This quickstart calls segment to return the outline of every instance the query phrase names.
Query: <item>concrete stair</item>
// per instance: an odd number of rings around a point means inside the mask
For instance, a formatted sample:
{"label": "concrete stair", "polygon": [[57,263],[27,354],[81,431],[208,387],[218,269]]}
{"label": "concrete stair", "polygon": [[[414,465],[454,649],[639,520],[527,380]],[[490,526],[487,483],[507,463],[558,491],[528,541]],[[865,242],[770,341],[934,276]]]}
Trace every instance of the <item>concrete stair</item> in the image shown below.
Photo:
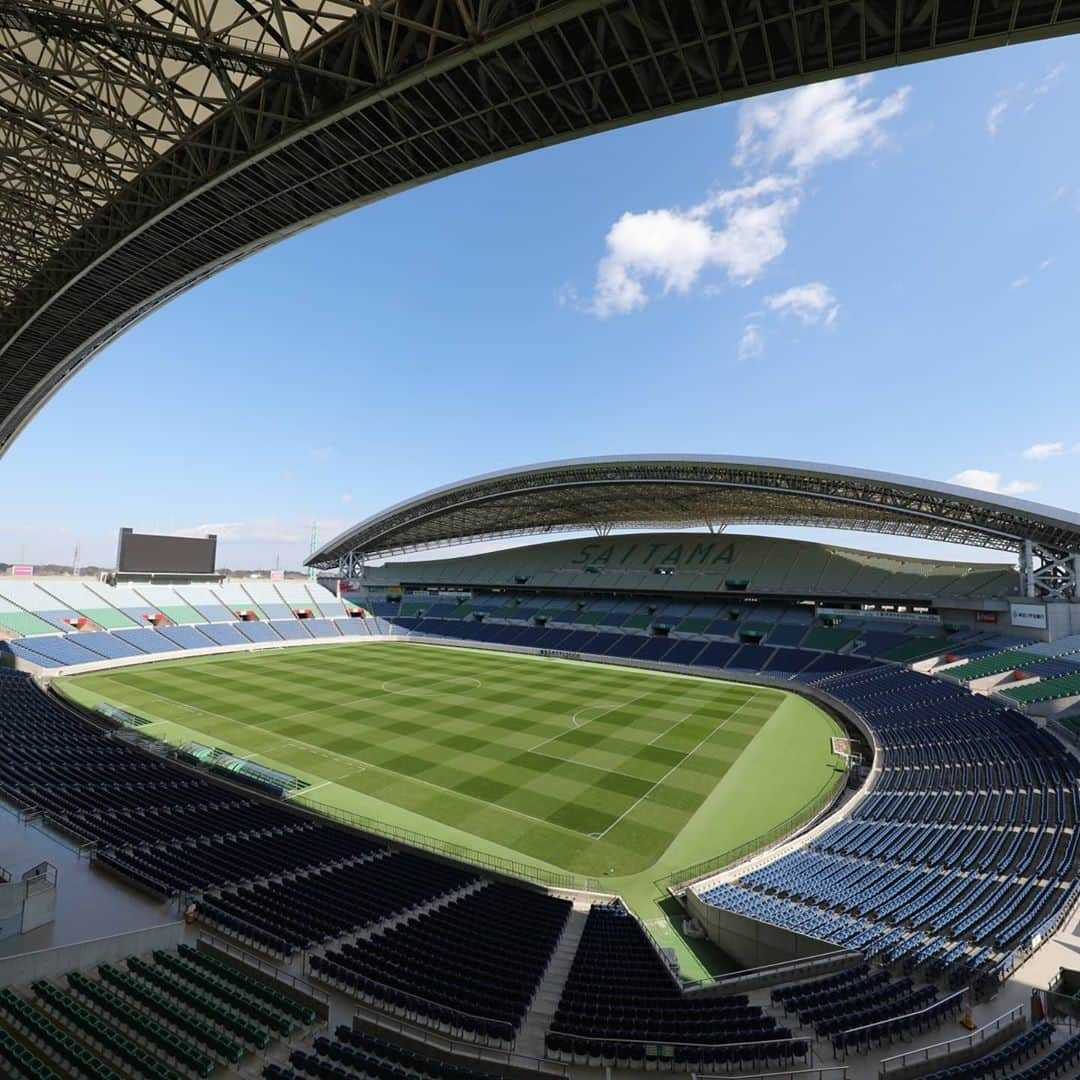
{"label": "concrete stair", "polygon": [[554,953],[519,1031],[515,1044],[515,1051],[536,1058],[543,1058],[545,1054],[544,1037],[553,1019],[579,943],[584,930],[589,907],[580,908],[576,905],[570,914]]}

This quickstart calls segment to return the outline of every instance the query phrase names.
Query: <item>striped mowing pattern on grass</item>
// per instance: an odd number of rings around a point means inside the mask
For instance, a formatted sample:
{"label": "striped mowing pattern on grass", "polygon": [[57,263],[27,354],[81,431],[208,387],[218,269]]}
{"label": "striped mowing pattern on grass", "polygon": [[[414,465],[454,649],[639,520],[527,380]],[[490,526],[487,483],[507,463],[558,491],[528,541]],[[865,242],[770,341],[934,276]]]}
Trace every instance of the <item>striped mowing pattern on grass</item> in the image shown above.
{"label": "striped mowing pattern on grass", "polygon": [[[185,660],[80,677],[81,690],[122,707],[202,733],[208,740],[319,784],[376,798],[391,812],[397,807],[561,868],[587,874],[635,874],[655,864],[708,798],[710,812],[702,855],[722,849],[735,834],[794,812],[820,787],[831,762],[826,737],[840,732],[829,716],[779,690],[609,666],[547,661],[533,657],[413,645],[374,644],[356,648],[302,649]],[[788,718],[784,729],[769,726],[780,705],[793,702],[806,710]],[[715,798],[730,770],[739,778],[719,805]],[[737,769],[732,768],[764,729],[771,732]]]}

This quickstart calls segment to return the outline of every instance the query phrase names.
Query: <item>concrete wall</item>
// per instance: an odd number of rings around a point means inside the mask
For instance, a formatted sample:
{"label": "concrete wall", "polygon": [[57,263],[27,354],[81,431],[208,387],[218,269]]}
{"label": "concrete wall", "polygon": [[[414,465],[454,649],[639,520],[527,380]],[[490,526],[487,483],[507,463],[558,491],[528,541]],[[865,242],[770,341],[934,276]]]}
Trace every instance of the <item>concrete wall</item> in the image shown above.
{"label": "concrete wall", "polygon": [[688,913],[697,920],[711,940],[726,953],[746,968],[751,968],[816,956],[837,949],[834,944],[716,908],[707,904],[694,894],[688,892],[686,899]]}
{"label": "concrete wall", "polygon": [[116,963],[130,956],[144,954],[157,949],[174,948],[184,938],[187,928],[182,920],[172,923],[55,948],[0,958],[0,986],[25,985],[41,978],[53,978],[74,970],[87,970],[103,963]]}

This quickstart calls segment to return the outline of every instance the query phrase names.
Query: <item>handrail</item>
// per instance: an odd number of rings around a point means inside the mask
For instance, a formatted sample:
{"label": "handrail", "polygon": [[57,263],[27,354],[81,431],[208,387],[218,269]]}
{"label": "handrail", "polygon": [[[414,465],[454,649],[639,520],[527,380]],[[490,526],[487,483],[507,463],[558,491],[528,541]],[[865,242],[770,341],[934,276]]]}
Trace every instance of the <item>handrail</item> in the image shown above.
{"label": "handrail", "polygon": [[565,1031],[552,1027],[547,1029],[547,1034],[553,1034],[576,1040],[588,1042],[604,1042],[661,1047],[686,1047],[706,1049],[710,1050],[769,1046],[774,1047],[786,1044],[799,1044],[805,1046],[808,1052],[813,1049],[813,1039],[812,1035],[802,1036],[793,1036],[786,1039],[776,1039],[764,1034],[763,1039],[721,1043],[703,1043],[665,1039],[604,1038]]}
{"label": "handrail", "polygon": [[[471,1021],[479,1021],[483,1024],[497,1025],[509,1029],[513,1034],[509,1040],[496,1037],[501,1042],[509,1041],[512,1045],[516,1039],[516,1033],[510,1023],[504,1020],[473,1014],[432,1000],[390,985],[369,976],[363,976],[364,980],[384,988],[397,997],[404,997],[431,1007],[441,1013],[452,1013],[456,1016]],[[334,984],[337,980],[318,972],[308,972],[313,979]],[[365,991],[349,986],[347,992],[361,998]],[[487,1039],[494,1037],[475,1030],[477,1041],[481,1038]],[[387,1008],[395,1007],[394,1001],[387,1000],[382,1003]],[[460,1025],[464,1030],[464,1025]]]}
{"label": "handrail", "polygon": [[482,1061],[494,1061],[537,1072],[567,1077],[570,1071],[565,1064],[547,1059],[540,1059],[515,1051],[474,1043],[462,1043],[430,1028],[415,1025],[396,1017],[391,1017],[377,1009],[360,1006],[354,1009],[354,1018],[403,1035],[456,1057],[462,1057]]}
{"label": "handrail", "polygon": [[1025,1004],[1020,1004],[974,1031],[948,1040],[881,1059],[879,1066],[879,1076],[887,1075],[890,1069],[902,1069],[910,1063],[929,1062],[932,1051],[940,1051],[934,1057],[944,1057],[956,1050],[972,1048],[978,1042],[984,1041],[988,1033],[995,1032],[1018,1019],[1023,1019],[1026,1009]]}
{"label": "handrail", "polygon": [[330,996],[326,991],[262,958],[211,933],[201,931],[196,942],[206,942],[208,946],[236,958],[246,965],[307,996],[328,1006],[330,1001]]}
{"label": "handrail", "polygon": [[745,856],[759,851],[773,844],[779,839],[792,833],[818,814],[833,802],[846,783],[846,771],[838,779],[828,780],[808,802],[782,822],[763,833],[741,844],[694,864],[676,870],[654,881],[660,890],[676,891],[709,874],[737,862]]}
{"label": "handrail", "polygon": [[488,853],[450,841],[441,840],[412,830],[311,800],[301,794],[290,798],[290,805],[304,807],[314,812],[373,834],[410,845],[474,866],[479,866],[536,883],[559,888],[578,890],[584,886],[574,875],[543,868],[535,865]]}
{"label": "handrail", "polygon": [[939,1008],[945,1004],[963,996],[969,991],[965,988],[934,1002],[922,1009],[908,1013],[888,1017],[849,1029],[837,1034],[844,1037],[876,1027],[884,1023],[892,1023],[922,1016]]}
{"label": "handrail", "polygon": [[847,1080],[848,1065],[833,1065],[802,1069],[764,1073],[732,1075],[726,1074],[690,1073],[690,1080],[832,1080]]}
{"label": "handrail", "polygon": [[854,964],[862,962],[866,955],[857,949],[838,948],[830,950],[791,960],[785,960],[736,971],[685,982],[682,989],[689,991],[702,989],[731,982],[736,983],[748,977],[768,973],[773,970],[792,969],[793,978],[799,974],[798,969],[807,968],[807,974],[824,961],[850,958]]}

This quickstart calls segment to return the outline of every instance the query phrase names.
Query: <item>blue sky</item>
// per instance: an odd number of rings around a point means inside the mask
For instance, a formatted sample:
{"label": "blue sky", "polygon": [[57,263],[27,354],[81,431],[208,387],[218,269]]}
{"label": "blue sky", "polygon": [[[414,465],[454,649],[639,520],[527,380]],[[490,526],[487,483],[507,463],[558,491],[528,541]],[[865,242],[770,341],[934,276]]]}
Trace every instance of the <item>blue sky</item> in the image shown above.
{"label": "blue sky", "polygon": [[[442,180],[325,224],[255,256],[177,299],[110,345],[40,413],[0,463],[6,510],[0,528],[0,560],[69,561],[77,539],[85,562],[111,562],[117,527],[171,531],[217,528],[223,565],[300,565],[316,519],[322,538],[402,497],[476,473],[552,458],[635,452],[729,453],[808,459],[971,482],[1073,509],[1080,507],[1075,343],[1080,339],[1080,144],[1073,136],[1080,97],[1080,42],[1064,37],[695,112],[566,144]],[[866,547],[896,548],[878,537]]]}

